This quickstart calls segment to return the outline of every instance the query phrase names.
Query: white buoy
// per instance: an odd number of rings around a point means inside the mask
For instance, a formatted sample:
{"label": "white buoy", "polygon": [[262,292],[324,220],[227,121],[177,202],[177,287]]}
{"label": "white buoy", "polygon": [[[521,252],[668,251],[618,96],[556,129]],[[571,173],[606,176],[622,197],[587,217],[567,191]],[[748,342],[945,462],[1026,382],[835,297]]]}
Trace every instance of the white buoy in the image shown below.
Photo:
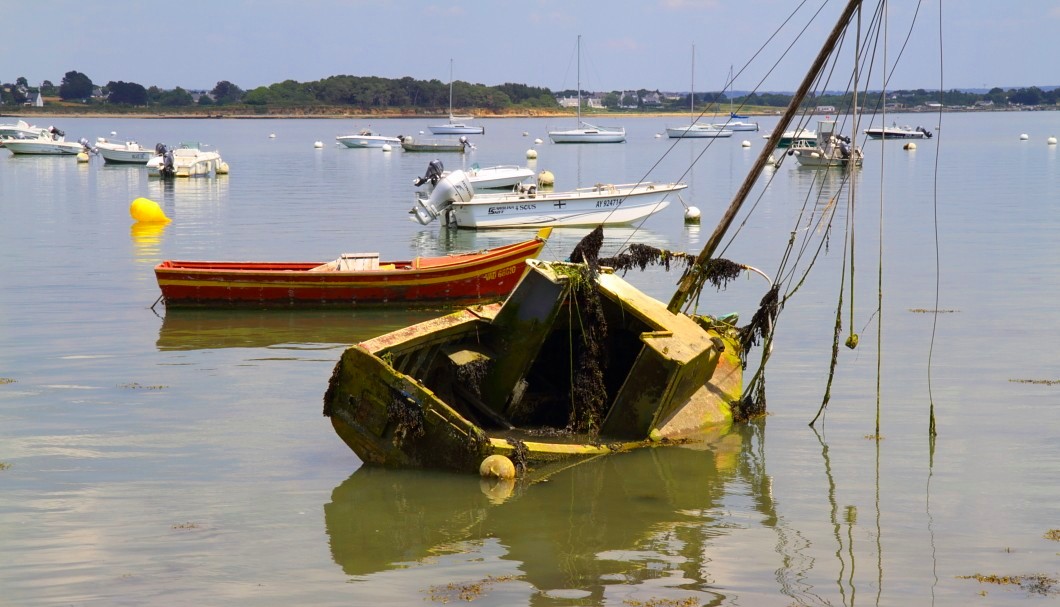
{"label": "white buoy", "polygon": [[661,134],[659,133],[657,133],[653,136],[656,138],[661,138]]}
{"label": "white buoy", "polygon": [[318,140],[314,142],[314,148],[315,148],[319,149],[324,147],[324,146],[323,142]]}
{"label": "white buoy", "polygon": [[907,142],[903,147],[903,149],[911,151],[915,151],[917,148],[916,144],[912,142]]}
{"label": "white buoy", "polygon": [[526,131],[523,131],[522,136],[526,137],[527,136],[530,134]]}
{"label": "white buoy", "polygon": [[747,148],[751,147],[751,142],[747,140],[743,140],[741,144],[742,147]]}
{"label": "white buoy", "polygon": [[526,158],[529,159],[535,159],[539,156],[538,155],[537,151],[531,148],[526,151]]}
{"label": "white buoy", "polygon": [[1057,138],[1052,136],[1049,136],[1047,140],[1047,144],[1050,145],[1056,145],[1057,143]]}
{"label": "white buoy", "polygon": [[117,134],[117,132],[115,131],[111,131],[110,134],[112,136],[116,136]]}
{"label": "white buoy", "polygon": [[767,163],[770,165],[776,166],[778,163],[774,155],[772,154],[771,153],[767,159]]}
{"label": "white buoy", "polygon": [[423,135],[425,133],[423,132],[425,131],[421,130],[420,129],[419,134]]}
{"label": "white buoy", "polygon": [[684,215],[684,219],[685,223],[696,224],[700,223],[701,212],[698,208],[693,206],[690,206],[686,208]]}
{"label": "white buoy", "polygon": [[384,144],[382,147],[382,151],[385,152],[389,152],[393,149],[392,148],[390,144]]}
{"label": "white buoy", "polygon": [[1029,139],[1029,135],[1025,133],[1019,136],[1019,138],[1021,141],[1025,141]]}
{"label": "white buoy", "polygon": [[230,167],[227,163],[222,161],[217,165],[215,170],[217,175],[228,175],[230,171]]}
{"label": "white buoy", "polygon": [[534,142],[535,144],[539,144],[543,143],[542,139],[539,138],[535,138]]}
{"label": "white buoy", "polygon": [[272,138],[276,138],[276,137],[275,133],[270,133],[269,136],[270,140]]}

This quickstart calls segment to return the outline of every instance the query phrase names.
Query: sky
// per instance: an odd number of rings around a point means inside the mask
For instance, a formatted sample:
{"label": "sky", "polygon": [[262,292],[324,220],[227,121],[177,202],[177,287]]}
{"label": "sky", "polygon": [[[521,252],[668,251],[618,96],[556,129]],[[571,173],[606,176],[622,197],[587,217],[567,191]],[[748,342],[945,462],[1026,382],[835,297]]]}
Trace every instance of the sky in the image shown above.
{"label": "sky", "polygon": [[[68,71],[80,71],[100,86],[116,80],[169,89],[209,90],[224,79],[246,90],[288,80],[307,82],[340,75],[448,81],[451,61],[454,79],[491,86],[511,82],[562,90],[576,88],[579,76],[577,42],[581,34],[580,80],[584,90],[721,91],[733,66],[736,90],[794,91],[842,6],[841,0],[383,0],[180,0],[160,3],[135,0],[3,0],[4,43],[0,58],[0,82],[13,82],[23,75],[34,86],[48,79],[57,86]],[[887,89],[985,88],[1060,85],[1060,0],[888,0],[887,43],[876,48],[892,65],[907,35],[909,40]],[[876,69],[868,88],[883,89],[882,69]],[[877,2],[866,0],[865,24]],[[845,79],[832,89],[846,89]]]}

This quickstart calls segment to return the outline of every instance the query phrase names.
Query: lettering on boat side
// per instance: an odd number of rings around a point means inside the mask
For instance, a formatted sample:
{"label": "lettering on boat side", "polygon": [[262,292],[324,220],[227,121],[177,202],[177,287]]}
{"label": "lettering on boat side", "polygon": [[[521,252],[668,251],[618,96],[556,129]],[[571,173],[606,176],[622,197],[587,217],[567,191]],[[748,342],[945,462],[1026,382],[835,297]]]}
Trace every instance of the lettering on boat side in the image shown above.
{"label": "lettering on boat side", "polygon": [[519,268],[513,266],[509,266],[483,275],[483,280],[491,281],[508,276],[517,272]]}
{"label": "lettering on boat side", "polygon": [[488,214],[492,215],[505,213],[507,211],[531,211],[536,210],[536,204],[512,204],[488,208]]}
{"label": "lettering on boat side", "polygon": [[622,202],[622,198],[614,198],[612,199],[606,199],[597,201],[596,206],[597,208],[614,207],[620,206]]}

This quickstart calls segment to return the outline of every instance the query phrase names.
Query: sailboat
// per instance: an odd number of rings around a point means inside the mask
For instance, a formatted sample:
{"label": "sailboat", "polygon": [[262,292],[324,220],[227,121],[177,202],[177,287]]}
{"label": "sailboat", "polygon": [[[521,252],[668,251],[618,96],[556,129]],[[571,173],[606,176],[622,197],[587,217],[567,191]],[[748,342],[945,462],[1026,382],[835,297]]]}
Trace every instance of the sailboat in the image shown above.
{"label": "sailboat", "polygon": [[748,116],[739,115],[733,110],[732,87],[734,81],[733,70],[731,65],[727,86],[730,109],[729,119],[723,123],[716,123],[714,126],[727,129],[734,131],[758,131],[759,127],[758,122],[748,121]]}
{"label": "sailboat", "polygon": [[548,135],[553,143],[620,143],[625,142],[625,127],[603,127],[592,125],[582,121],[581,114],[580,56],[580,50],[581,34],[577,39],[578,68],[577,73],[577,86],[578,90],[577,103],[577,128],[567,130],[549,131]]}
{"label": "sailboat", "polygon": [[629,284],[610,267],[637,267],[639,254],[629,260],[596,258],[603,235],[596,230],[581,242],[566,262],[526,261],[530,268],[505,302],[472,307],[377,337],[347,348],[333,370],[322,408],[338,435],[366,465],[444,469],[489,475],[502,473],[495,463],[520,475],[535,474],[599,456],[724,433],[737,419],[764,413],[763,385],[757,373],[745,391],[742,373],[750,347],[761,343],[767,353],[776,317],[782,307],[781,280],[773,281],[749,325],[738,327],[733,316],[711,316],[694,313],[706,284],[732,279],[753,268],[714,257],[779,142],[838,43],[861,0],[848,0],[837,22],[702,250],[690,262],[668,304],[655,299]]}
{"label": "sailboat", "polygon": [[718,138],[731,137],[734,131],[717,125],[697,122],[694,109],[694,74],[695,66],[694,62],[695,54],[695,48],[693,44],[692,51],[692,89],[690,92],[690,124],[686,126],[672,127],[667,127],[666,131],[669,138]]}
{"label": "sailboat", "polygon": [[428,127],[432,134],[484,134],[484,127],[469,125],[465,121],[472,119],[472,116],[455,116],[452,109],[453,97],[453,61],[451,58],[450,63],[449,102],[449,123],[442,125],[431,125]]}

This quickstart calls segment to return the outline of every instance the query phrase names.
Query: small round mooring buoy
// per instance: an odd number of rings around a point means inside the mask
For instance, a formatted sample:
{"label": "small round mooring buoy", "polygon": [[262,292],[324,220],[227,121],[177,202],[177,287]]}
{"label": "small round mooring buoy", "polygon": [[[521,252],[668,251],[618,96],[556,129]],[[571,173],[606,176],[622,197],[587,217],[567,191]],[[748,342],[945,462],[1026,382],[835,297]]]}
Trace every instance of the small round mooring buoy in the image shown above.
{"label": "small round mooring buoy", "polygon": [[77,154],[76,157],[78,163],[85,163],[89,162],[89,154],[83,151]]}
{"label": "small round mooring buoy", "polygon": [[698,207],[690,206],[686,208],[684,215],[684,219],[685,223],[690,224],[700,224],[701,213]]}
{"label": "small round mooring buoy", "polygon": [[552,172],[548,170],[543,170],[538,173],[537,180],[539,186],[544,187],[550,187],[554,185],[554,176]]}
{"label": "small round mooring buoy", "polygon": [[538,156],[538,152],[535,150],[531,148],[526,151],[526,158],[529,159],[536,159]]}
{"label": "small round mooring buoy", "polygon": [[1022,142],[1023,141],[1029,140],[1029,135],[1025,133],[1024,133],[1019,136],[1019,138]]}
{"label": "small round mooring buoy", "polygon": [[539,145],[539,144],[543,143],[542,139],[538,138],[534,138],[534,143]]}
{"label": "small round mooring buoy", "polygon": [[384,144],[382,147],[382,151],[385,152],[389,152],[393,149],[392,148],[390,144]]}
{"label": "small round mooring buoy", "polygon": [[521,135],[525,137],[529,135],[528,131],[523,131]]}
{"label": "small round mooring buoy", "polygon": [[276,138],[276,137],[275,133],[270,133],[268,137],[271,139],[272,138]]}
{"label": "small round mooring buoy", "polygon": [[225,162],[221,161],[216,168],[216,173],[219,175],[225,175],[229,174],[229,165]]}
{"label": "small round mooring buoy", "polygon": [[663,136],[659,133],[657,133],[653,136],[656,138],[660,138]]}
{"label": "small round mooring buoy", "polygon": [[912,142],[907,142],[903,147],[903,149],[907,150],[912,151],[916,150],[917,148],[916,144]]}
{"label": "small round mooring buoy", "polygon": [[479,473],[481,477],[486,478],[507,479],[511,479],[515,478],[516,471],[513,462],[505,456],[494,454],[485,458],[480,465]]}
{"label": "small round mooring buoy", "polygon": [[1052,136],[1049,136],[1047,140],[1047,144],[1050,145],[1056,145],[1057,143],[1057,138]]}
{"label": "small round mooring buoy", "polygon": [[314,142],[314,148],[319,149],[323,148],[324,146],[323,142],[318,140]]}
{"label": "small round mooring buoy", "polygon": [[741,144],[741,145],[743,148],[747,148],[751,147],[751,142],[747,140],[743,140]]}

